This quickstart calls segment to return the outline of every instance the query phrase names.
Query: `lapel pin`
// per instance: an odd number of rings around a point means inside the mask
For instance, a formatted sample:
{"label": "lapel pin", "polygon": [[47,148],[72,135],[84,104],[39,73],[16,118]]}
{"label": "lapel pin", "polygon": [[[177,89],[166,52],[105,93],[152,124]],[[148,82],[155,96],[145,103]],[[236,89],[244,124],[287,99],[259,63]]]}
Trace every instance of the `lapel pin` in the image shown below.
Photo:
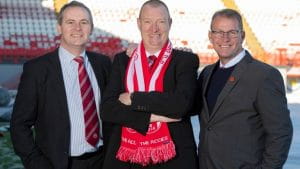
{"label": "lapel pin", "polygon": [[230,76],[229,78],[229,82],[234,82],[235,81],[235,77],[234,76]]}

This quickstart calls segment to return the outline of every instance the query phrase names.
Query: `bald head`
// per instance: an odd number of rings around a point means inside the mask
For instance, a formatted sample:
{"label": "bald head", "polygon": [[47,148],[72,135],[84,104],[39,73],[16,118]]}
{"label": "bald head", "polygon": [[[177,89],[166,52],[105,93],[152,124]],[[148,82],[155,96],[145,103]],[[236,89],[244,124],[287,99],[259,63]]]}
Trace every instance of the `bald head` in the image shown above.
{"label": "bald head", "polygon": [[165,8],[167,14],[169,19],[171,19],[168,7],[167,6],[165,3],[159,0],[149,0],[145,2],[142,6],[139,13],[139,18],[141,18],[143,10],[144,10],[145,6],[157,7],[161,7]]}

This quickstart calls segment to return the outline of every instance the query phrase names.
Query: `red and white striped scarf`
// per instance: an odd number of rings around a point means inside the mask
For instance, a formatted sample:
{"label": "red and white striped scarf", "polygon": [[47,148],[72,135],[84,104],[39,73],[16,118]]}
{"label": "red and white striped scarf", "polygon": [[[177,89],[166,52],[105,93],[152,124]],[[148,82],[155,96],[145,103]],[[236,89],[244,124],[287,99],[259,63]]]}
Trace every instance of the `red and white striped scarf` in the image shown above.
{"label": "red and white striped scarf", "polygon": [[[147,135],[143,135],[139,133],[133,129],[125,127],[122,128],[121,144],[117,154],[116,158],[122,161],[127,162],[136,163],[145,166],[151,164],[155,164],[165,162],[175,157],[176,153],[175,149],[175,145],[170,135],[167,123],[161,122],[153,122],[149,124]],[[138,48],[134,51],[127,67],[126,75],[125,80],[125,84],[127,92],[141,91],[146,92],[154,91],[163,92],[163,78],[167,68],[171,59],[172,46],[171,42],[168,41],[163,48],[160,53],[158,57],[151,70],[149,69],[147,59],[143,42],[139,44]]]}

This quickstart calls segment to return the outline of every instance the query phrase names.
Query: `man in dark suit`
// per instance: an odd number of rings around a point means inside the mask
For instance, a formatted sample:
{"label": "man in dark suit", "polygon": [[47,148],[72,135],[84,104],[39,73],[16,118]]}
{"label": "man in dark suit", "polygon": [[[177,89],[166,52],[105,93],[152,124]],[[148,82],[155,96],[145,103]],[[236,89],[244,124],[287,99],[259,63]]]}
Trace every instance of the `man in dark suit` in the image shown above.
{"label": "man in dark suit", "polygon": [[[108,169],[153,169],[157,168],[164,169],[197,169],[197,161],[196,147],[194,139],[192,127],[188,113],[192,106],[196,88],[196,71],[198,67],[198,58],[194,54],[173,49],[168,37],[171,24],[171,20],[167,6],[162,1],[156,0],[149,0],[143,4],[137,22],[142,37],[142,41],[133,53],[130,59],[124,52],[116,55],[113,66],[109,83],[104,95],[101,118],[102,117],[104,121],[111,122],[115,124],[110,137],[104,162],[103,168]],[[151,60],[151,56],[157,59]]]}
{"label": "man in dark suit", "polygon": [[200,113],[200,126],[201,124],[199,151],[199,159],[200,169],[281,169],[287,157],[292,137],[292,126],[287,105],[283,80],[279,71],[272,67],[253,58],[242,46],[245,35],[243,28],[241,15],[237,11],[230,9],[225,9],[216,12],[212,17],[211,28],[209,32],[209,38],[213,46],[219,57],[219,61],[204,68],[198,80],[200,89],[200,93],[198,96],[198,105],[202,106],[202,110]]}
{"label": "man in dark suit", "polygon": [[[99,119],[101,97],[107,83],[111,65],[110,60],[105,56],[85,51],[85,46],[93,29],[93,22],[90,10],[83,4],[77,1],[73,1],[63,6],[58,16],[58,22],[57,29],[61,36],[61,43],[59,49],[38,58],[25,63],[13,111],[11,122],[11,137],[16,154],[20,156],[23,163],[26,169],[97,169],[101,168],[104,154],[103,149],[103,143],[106,142],[103,138],[106,134],[105,126]],[[87,119],[92,122],[87,123]]]}

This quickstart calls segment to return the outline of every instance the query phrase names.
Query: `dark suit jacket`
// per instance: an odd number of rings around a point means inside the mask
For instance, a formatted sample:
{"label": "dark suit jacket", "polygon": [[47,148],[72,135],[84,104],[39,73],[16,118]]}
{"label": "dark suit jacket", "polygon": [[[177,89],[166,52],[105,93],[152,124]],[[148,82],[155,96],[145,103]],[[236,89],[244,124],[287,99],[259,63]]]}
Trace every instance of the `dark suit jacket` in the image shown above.
{"label": "dark suit jacket", "polygon": [[[68,163],[70,144],[70,122],[66,94],[61,67],[58,55],[58,50],[54,51],[24,64],[23,71],[12,115],[11,124],[11,135],[12,141],[16,154],[20,156],[23,163],[26,169],[67,169]],[[111,65],[110,60],[105,56],[94,53],[86,52],[96,76],[101,92],[103,92],[107,83]],[[33,134],[32,130],[32,126],[35,131]]]}
{"label": "dark suit jacket", "polygon": [[200,121],[201,129],[199,151],[200,169],[280,169],[287,158],[288,153],[292,137],[292,129],[282,76],[278,70],[268,65],[253,59],[247,51],[246,56],[238,63],[218,97],[212,112],[209,114],[205,96],[208,88],[208,84],[214,68],[218,63],[206,67],[202,72],[198,81],[201,93],[198,97],[198,106],[203,100],[202,109],[200,116]]}
{"label": "dark suit jacket", "polygon": [[[196,88],[196,71],[198,67],[198,59],[196,55],[190,53],[174,50],[172,51],[172,59],[164,77],[164,93],[154,92],[134,92],[131,106],[127,106],[118,101],[119,94],[125,92],[124,85],[124,79],[126,67],[129,60],[125,53],[118,54],[115,58],[109,84],[104,94],[102,119],[115,124],[109,141],[108,150],[104,162],[104,169],[125,169],[130,168],[131,165],[135,168],[140,168],[140,166],[128,163],[124,163],[116,159],[115,156],[120,144],[121,130],[122,126],[130,127],[144,134],[147,132],[151,113],[176,118],[182,118],[182,122],[168,123],[170,132],[176,147],[177,154],[175,158],[163,164],[159,165],[162,169],[181,169],[186,168],[191,169],[195,169],[197,164],[196,146],[194,141],[193,132],[188,112],[192,106]],[[155,165],[145,168],[155,168]]]}

